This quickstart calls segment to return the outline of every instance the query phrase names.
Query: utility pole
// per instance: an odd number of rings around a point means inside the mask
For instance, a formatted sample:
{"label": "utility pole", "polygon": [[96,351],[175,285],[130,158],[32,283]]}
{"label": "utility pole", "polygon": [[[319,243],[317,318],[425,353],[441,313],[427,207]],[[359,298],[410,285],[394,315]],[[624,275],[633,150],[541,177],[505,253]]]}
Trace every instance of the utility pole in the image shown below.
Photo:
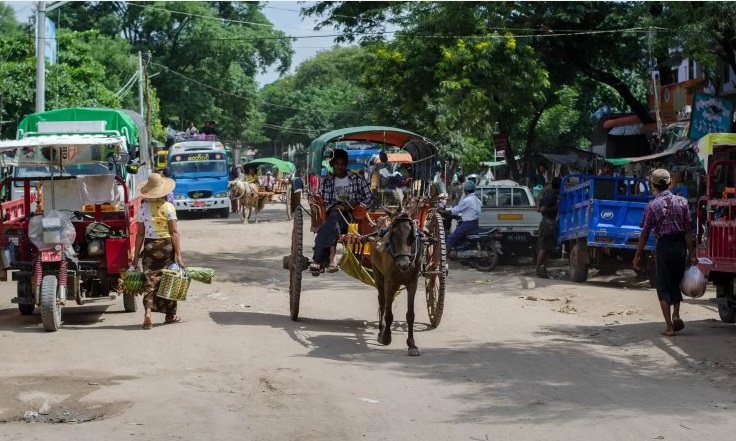
{"label": "utility pole", "polygon": [[46,2],[40,0],[37,5],[37,11],[36,28],[37,32],[36,45],[36,112],[43,112],[45,109],[45,55],[46,33],[46,13],[51,11],[67,3],[67,1],[54,2],[47,7]]}
{"label": "utility pole", "polygon": [[138,68],[139,82],[138,80],[139,86],[139,112],[142,117],[145,116],[144,111],[144,80],[143,69],[142,54],[139,50],[138,55]]}
{"label": "utility pole", "polygon": [[37,33],[36,46],[36,112],[43,112],[45,109],[45,42],[46,20],[46,1],[38,1],[37,12],[36,29]]}

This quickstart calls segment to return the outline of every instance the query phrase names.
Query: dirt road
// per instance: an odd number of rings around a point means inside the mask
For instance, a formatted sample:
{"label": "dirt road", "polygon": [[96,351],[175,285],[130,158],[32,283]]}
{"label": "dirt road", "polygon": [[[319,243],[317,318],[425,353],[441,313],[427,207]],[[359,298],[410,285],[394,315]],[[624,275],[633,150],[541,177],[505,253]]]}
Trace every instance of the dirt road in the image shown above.
{"label": "dirt road", "polygon": [[408,358],[404,338],[405,295],[394,306],[398,321],[391,347],[377,345],[376,292],[341,273],[314,278],[305,274],[299,323],[289,320],[287,272],[281,269],[281,256],[287,254],[290,230],[281,205],[267,208],[259,224],[242,225],[234,215],[229,219],[180,220],[186,264],[216,268],[216,281],[212,285],[192,284],[189,301],[179,306],[184,322],[141,330],[142,313],[123,313],[122,302],[65,308],[61,331],[44,333],[38,313],[22,317],[10,302],[16,288],[12,282],[0,282],[0,422],[0,440],[369,440],[565,440],[728,439],[736,425],[736,327],[719,322],[710,290],[703,299],[686,301],[682,311],[687,328],[674,339],[660,336],[663,327],[654,292],[625,274],[596,278],[585,284],[533,278],[531,267],[501,267],[489,274],[452,264],[443,319],[437,330],[429,327],[423,297],[419,296],[415,339],[423,355]]}

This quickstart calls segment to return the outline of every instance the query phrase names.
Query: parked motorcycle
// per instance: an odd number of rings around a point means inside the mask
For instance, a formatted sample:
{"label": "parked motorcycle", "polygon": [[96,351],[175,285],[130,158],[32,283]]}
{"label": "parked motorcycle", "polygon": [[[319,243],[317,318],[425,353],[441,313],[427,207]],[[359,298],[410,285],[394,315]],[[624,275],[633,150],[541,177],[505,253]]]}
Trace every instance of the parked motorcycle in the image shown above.
{"label": "parked motorcycle", "polygon": [[[448,250],[448,258],[470,265],[481,271],[491,272],[498,264],[502,253],[500,241],[503,235],[499,232],[499,228],[485,228],[481,227],[468,233],[464,238],[454,245],[452,249]],[[455,215],[451,215],[444,213],[443,215],[449,218],[459,219],[462,217]]]}

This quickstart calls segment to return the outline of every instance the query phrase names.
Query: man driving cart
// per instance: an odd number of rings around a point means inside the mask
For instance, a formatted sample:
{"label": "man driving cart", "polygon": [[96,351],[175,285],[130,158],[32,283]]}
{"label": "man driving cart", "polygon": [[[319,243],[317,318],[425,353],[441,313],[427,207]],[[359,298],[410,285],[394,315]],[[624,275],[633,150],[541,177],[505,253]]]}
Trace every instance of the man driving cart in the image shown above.
{"label": "man driving cart", "polygon": [[372,197],[369,185],[361,175],[347,172],[348,154],[346,150],[340,149],[335,149],[329,163],[334,172],[328,174],[322,180],[319,187],[319,192],[323,198],[326,211],[325,221],[316,233],[313,258],[309,268],[314,276],[318,276],[326,267],[328,272],[334,272],[338,270],[336,263],[336,245],[339,234],[345,234],[348,228],[348,224],[352,219],[352,208],[358,205],[369,205]]}

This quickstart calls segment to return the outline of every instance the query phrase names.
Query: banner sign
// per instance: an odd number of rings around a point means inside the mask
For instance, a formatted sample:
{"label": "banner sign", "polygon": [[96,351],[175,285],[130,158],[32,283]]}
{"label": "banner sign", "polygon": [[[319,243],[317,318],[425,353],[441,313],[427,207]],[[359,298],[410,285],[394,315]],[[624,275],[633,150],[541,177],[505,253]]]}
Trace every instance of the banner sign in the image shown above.
{"label": "banner sign", "polygon": [[505,133],[501,132],[502,133],[495,133],[493,136],[493,140],[494,144],[497,154],[506,150],[508,146],[508,138]]}
{"label": "banner sign", "polygon": [[694,98],[691,120],[689,137],[695,141],[710,133],[727,133],[731,131],[732,120],[734,104],[728,99],[701,94],[696,94]]}

